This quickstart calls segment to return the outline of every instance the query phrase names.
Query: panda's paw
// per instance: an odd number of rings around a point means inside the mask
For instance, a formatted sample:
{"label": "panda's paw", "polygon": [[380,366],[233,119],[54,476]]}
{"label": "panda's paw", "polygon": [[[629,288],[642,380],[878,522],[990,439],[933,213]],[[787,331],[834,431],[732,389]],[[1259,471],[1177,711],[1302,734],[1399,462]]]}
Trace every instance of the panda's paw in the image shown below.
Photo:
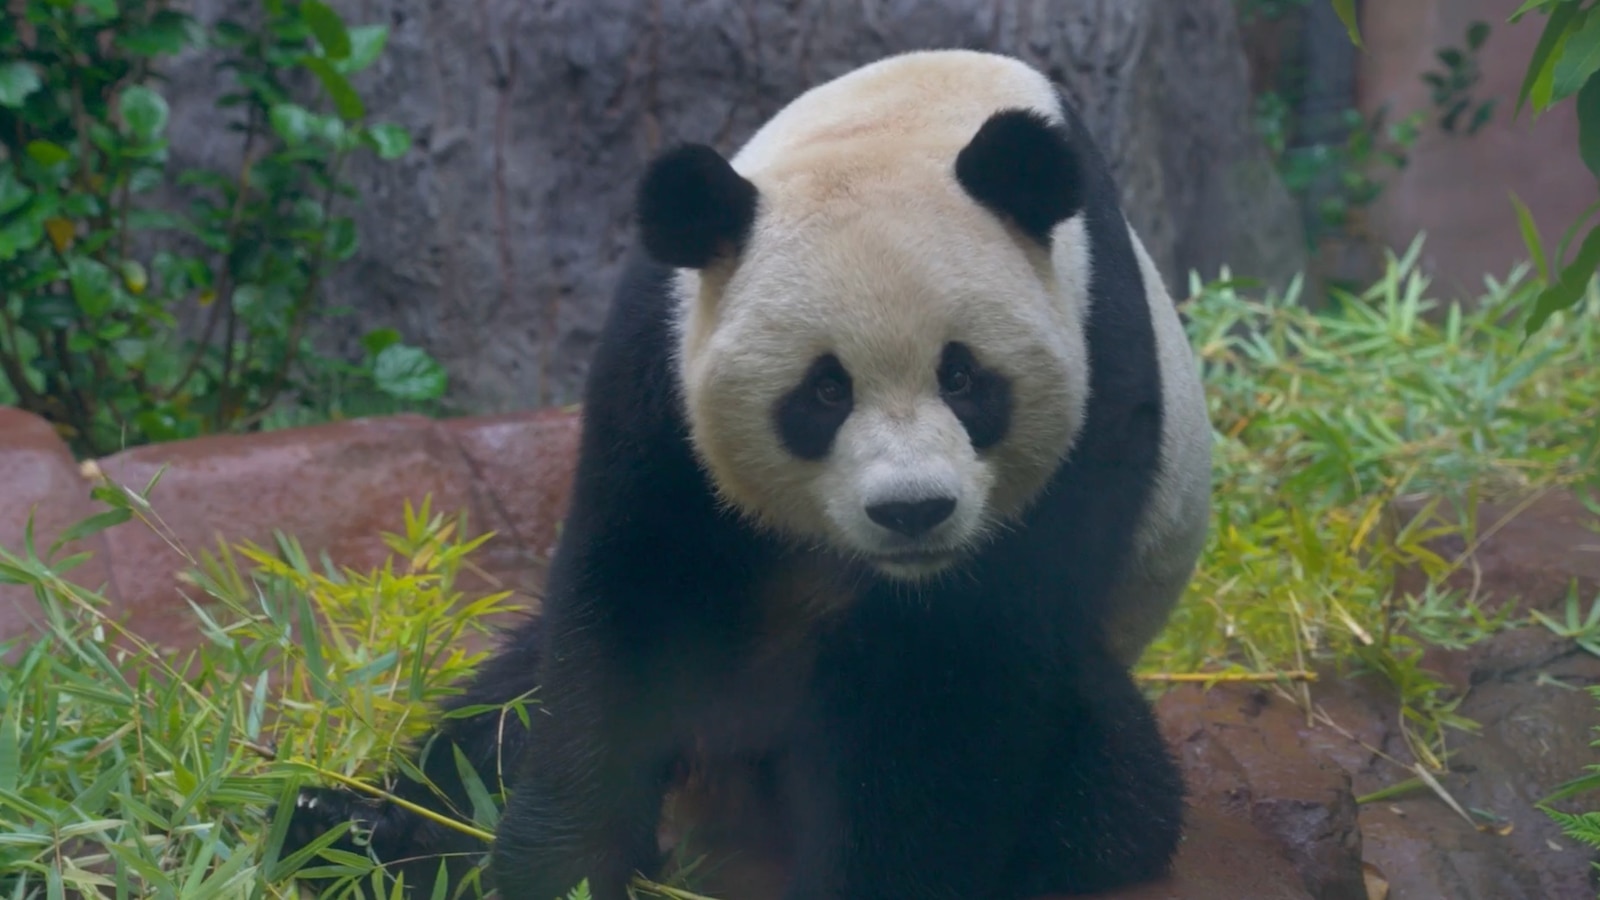
{"label": "panda's paw", "polygon": [[333,841],[330,847],[364,856],[379,815],[372,802],[342,788],[332,787],[309,787],[301,789],[295,801],[280,858],[288,856],[346,822],[350,822],[350,828]]}

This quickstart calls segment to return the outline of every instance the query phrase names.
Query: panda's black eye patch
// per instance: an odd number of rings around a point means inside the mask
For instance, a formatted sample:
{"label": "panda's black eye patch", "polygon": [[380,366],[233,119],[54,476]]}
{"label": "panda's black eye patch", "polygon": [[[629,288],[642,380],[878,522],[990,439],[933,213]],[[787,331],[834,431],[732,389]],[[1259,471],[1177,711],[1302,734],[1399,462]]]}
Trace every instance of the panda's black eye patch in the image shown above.
{"label": "panda's black eye patch", "polygon": [[817,461],[827,455],[836,434],[853,410],[852,382],[849,374],[835,355],[826,354],[815,359],[799,383],[778,401],[773,412],[777,431],[784,447],[798,458]]}
{"label": "panda's black eye patch", "polygon": [[941,356],[938,372],[938,380],[943,398],[966,430],[974,449],[981,451],[999,443],[1008,432],[1012,409],[1011,381],[1003,375],[981,366],[969,347],[960,341],[946,344]]}

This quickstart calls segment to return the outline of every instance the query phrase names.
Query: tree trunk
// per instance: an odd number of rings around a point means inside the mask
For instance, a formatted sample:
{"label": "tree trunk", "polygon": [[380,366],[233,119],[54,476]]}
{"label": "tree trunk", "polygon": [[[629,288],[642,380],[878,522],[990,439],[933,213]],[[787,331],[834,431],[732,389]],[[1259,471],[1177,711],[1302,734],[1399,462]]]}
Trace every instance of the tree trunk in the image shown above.
{"label": "tree trunk", "polygon": [[[1129,214],[1177,297],[1185,296],[1191,267],[1210,277],[1226,261],[1238,272],[1282,282],[1305,263],[1295,209],[1250,130],[1248,76],[1231,0],[598,0],[342,0],[334,4],[351,23],[386,22],[393,29],[383,58],[355,81],[375,119],[403,123],[417,139],[412,153],[392,164],[360,159],[351,171],[363,197],[356,215],[362,250],[330,283],[330,302],[356,307],[359,328],[391,323],[446,362],[456,402],[481,411],[574,401],[628,240],[634,183],[649,155],[670,141],[703,140],[731,153],[762,121],[807,87],[893,52],[933,47],[992,49],[1021,56],[1065,84],[1111,160]],[[174,157],[219,162],[237,153],[206,100],[215,89],[198,59],[174,71]],[[228,0],[198,0],[199,15],[210,19]]]}

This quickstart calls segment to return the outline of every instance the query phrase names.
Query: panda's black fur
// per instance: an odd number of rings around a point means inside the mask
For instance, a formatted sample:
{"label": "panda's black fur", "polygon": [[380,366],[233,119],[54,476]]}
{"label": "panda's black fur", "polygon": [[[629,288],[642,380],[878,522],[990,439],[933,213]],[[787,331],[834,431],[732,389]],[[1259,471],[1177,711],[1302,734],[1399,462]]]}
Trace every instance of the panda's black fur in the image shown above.
{"label": "panda's black fur", "polygon": [[[1064,127],[1022,110],[997,113],[955,163],[957,179],[973,198],[1035,240],[1047,243],[1051,226],[1081,209],[1091,245],[1090,396],[1085,424],[1069,459],[1021,522],[987,543],[960,576],[908,587],[862,571],[843,571],[750,527],[720,504],[694,454],[674,381],[671,266],[699,266],[738,249],[760,200],[716,153],[701,147],[670,150],[652,163],[638,194],[642,245],[627,262],[589,371],[575,484],[542,615],[507,636],[503,648],[448,707],[500,703],[538,688],[530,733],[511,714],[441,720],[424,768],[460,809],[471,809],[448,744],[454,741],[494,790],[503,757],[511,796],[498,828],[490,870],[504,900],[552,900],[586,877],[599,900],[616,900],[633,871],[656,874],[662,796],[675,776],[710,747],[733,759],[755,760],[763,795],[786,817],[791,868],[786,900],[1031,897],[1102,890],[1163,875],[1180,839],[1184,788],[1147,703],[1103,638],[1104,599],[1130,547],[1160,462],[1163,408],[1160,367],[1141,272],[1105,161],[1063,97]],[[352,817],[371,830],[375,855],[400,864],[416,897],[428,897],[440,853],[458,872],[482,846],[406,811],[331,788],[303,792],[293,816],[290,847]],[[849,601],[818,614],[774,608],[780,598],[808,590],[840,591]],[[392,789],[414,803],[443,808],[425,788],[399,777]]]}

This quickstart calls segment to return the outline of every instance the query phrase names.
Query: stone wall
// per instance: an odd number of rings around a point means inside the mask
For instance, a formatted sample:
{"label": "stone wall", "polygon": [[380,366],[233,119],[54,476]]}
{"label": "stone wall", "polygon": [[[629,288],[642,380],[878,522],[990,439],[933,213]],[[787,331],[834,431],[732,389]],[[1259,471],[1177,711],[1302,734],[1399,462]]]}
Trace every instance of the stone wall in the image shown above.
{"label": "stone wall", "polygon": [[[393,30],[385,56],[355,80],[373,117],[406,125],[417,138],[412,152],[392,165],[362,159],[351,171],[363,197],[356,212],[362,249],[332,282],[329,301],[356,308],[355,327],[394,326],[438,356],[450,369],[455,400],[481,413],[573,401],[626,245],[634,183],[649,155],[671,141],[706,140],[731,153],[772,112],[807,87],[890,53],[928,47],[988,48],[1016,54],[1041,66],[1068,87],[1113,162],[1126,206],[1175,293],[1184,292],[1191,267],[1213,275],[1220,264],[1281,282],[1304,265],[1303,240],[1293,204],[1249,126],[1248,74],[1230,0],[929,0],[858,3],[797,0],[780,4],[717,0],[335,0],[350,22],[386,22]],[[238,157],[237,138],[220,128],[210,101],[219,88],[206,56],[182,59],[171,71],[173,160],[228,165]],[[254,5],[250,0],[195,0],[202,19]]]}

